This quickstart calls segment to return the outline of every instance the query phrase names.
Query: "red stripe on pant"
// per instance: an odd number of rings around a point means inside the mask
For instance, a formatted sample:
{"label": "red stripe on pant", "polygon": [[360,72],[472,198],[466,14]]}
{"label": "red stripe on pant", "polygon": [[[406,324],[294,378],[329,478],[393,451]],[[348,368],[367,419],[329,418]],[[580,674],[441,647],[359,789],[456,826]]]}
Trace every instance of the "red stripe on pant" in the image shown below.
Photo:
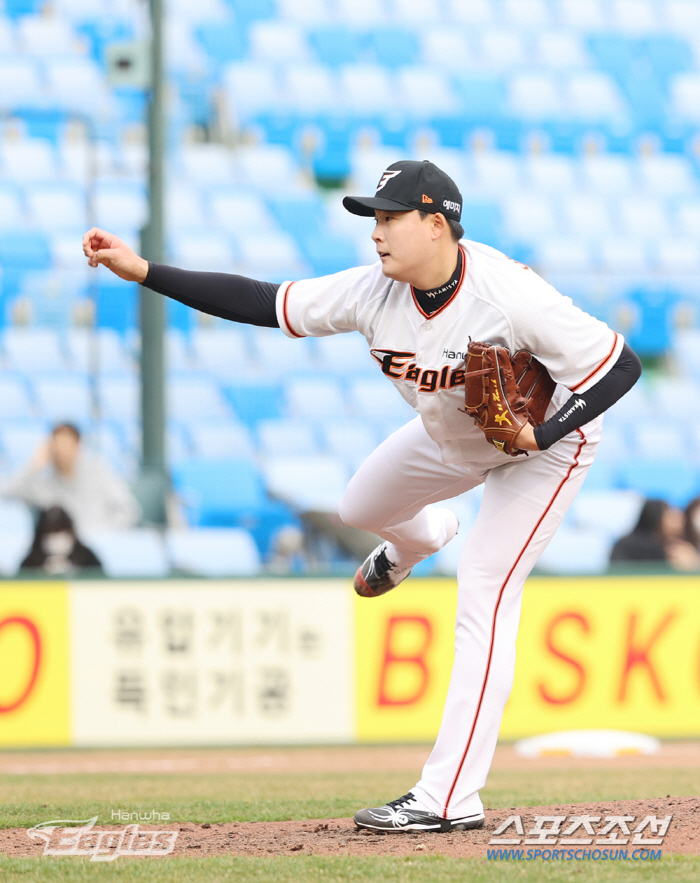
{"label": "red stripe on pant", "polygon": [[578,464],[580,453],[586,443],[586,439],[581,430],[576,429],[582,439],[576,452],[574,460],[536,524],[507,575],[500,589],[493,615],[489,650],[486,669],[481,691],[469,737],[443,809],[443,818],[447,818],[447,813],[451,799],[472,742],[489,677],[495,639],[496,620],[502,597],[509,580],[543,520],[549,511],[562,488]]}

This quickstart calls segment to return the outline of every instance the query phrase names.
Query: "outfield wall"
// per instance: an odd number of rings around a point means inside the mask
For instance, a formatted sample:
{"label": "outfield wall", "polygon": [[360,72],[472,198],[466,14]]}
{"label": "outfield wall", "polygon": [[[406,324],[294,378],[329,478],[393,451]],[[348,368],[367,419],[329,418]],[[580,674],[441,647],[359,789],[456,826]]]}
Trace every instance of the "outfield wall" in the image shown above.
{"label": "outfield wall", "polygon": [[[205,580],[0,583],[0,747],[59,746],[257,744],[431,741],[436,733],[452,664],[456,590],[454,580],[413,579],[398,590],[373,601],[355,597],[348,580]],[[559,729],[594,727],[637,730],[660,736],[700,736],[700,576],[621,576],[589,578],[531,578],[526,587],[518,646],[515,683],[500,733],[508,739]]]}

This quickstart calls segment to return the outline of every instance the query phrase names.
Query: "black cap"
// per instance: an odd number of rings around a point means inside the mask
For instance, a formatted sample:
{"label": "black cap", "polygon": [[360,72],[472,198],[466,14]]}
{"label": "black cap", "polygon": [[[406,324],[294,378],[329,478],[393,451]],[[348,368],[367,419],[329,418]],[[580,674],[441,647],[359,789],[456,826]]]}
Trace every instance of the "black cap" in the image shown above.
{"label": "black cap", "polygon": [[343,204],[348,211],[357,215],[373,217],[375,210],[390,211],[404,211],[417,210],[433,213],[442,213],[449,219],[460,221],[462,206],[462,196],[454,181],[444,172],[432,163],[426,160],[421,162],[405,160],[391,164],[381,177],[374,197],[358,197],[348,196],[343,199]]}

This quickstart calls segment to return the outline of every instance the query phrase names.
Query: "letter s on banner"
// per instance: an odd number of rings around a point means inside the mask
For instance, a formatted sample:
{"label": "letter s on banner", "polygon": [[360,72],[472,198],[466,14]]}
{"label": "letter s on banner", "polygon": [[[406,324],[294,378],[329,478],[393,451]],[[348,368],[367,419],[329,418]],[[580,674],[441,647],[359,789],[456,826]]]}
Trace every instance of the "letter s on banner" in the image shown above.
{"label": "letter s on banner", "polygon": [[585,634],[590,633],[590,626],[588,621],[581,613],[568,612],[560,614],[552,619],[547,627],[545,638],[546,647],[550,653],[570,666],[577,675],[576,683],[567,695],[553,696],[542,682],[538,683],[538,690],[541,696],[548,704],[561,705],[573,702],[580,696],[584,688],[586,680],[586,671],[581,663],[558,648],[555,643],[555,632],[562,623],[566,621],[576,622]]}
{"label": "letter s on banner", "polygon": [[35,684],[39,672],[41,657],[41,639],[35,623],[24,617],[8,617],[0,622],[0,638],[3,629],[13,625],[23,627],[31,638],[33,653],[33,659],[31,665],[31,673],[23,690],[11,701],[6,704],[0,704],[0,714],[12,712],[24,703],[30,694]]}

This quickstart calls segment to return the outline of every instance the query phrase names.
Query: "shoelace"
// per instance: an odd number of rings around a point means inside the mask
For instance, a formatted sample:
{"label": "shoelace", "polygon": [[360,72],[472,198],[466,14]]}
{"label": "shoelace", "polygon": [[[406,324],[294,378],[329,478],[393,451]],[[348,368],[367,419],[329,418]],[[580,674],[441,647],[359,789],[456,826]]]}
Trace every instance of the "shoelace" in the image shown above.
{"label": "shoelace", "polygon": [[379,578],[383,577],[387,572],[396,565],[388,559],[385,549],[383,549],[376,557],[374,563],[374,575]]}
{"label": "shoelace", "polygon": [[402,808],[404,805],[415,801],[415,797],[412,792],[408,792],[407,794],[397,799],[388,802],[387,805],[393,808],[398,809]]}

